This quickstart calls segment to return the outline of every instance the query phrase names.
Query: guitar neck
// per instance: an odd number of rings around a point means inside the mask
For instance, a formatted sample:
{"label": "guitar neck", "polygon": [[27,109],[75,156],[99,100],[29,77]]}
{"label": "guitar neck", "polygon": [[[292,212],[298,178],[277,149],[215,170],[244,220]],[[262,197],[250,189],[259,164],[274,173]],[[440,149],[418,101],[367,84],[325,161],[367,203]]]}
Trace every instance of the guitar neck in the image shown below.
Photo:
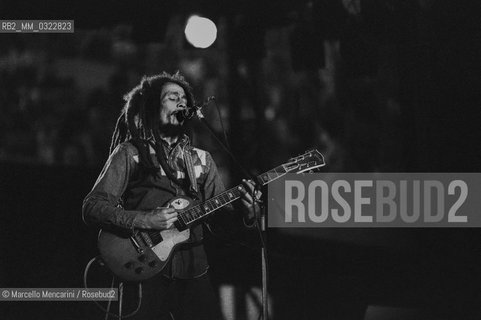
{"label": "guitar neck", "polygon": [[[189,226],[208,216],[217,210],[238,199],[246,192],[244,185],[240,184],[223,192],[204,202],[179,213],[179,219],[187,226]],[[285,175],[287,171],[283,164],[256,177],[258,182],[262,185],[265,185]]]}

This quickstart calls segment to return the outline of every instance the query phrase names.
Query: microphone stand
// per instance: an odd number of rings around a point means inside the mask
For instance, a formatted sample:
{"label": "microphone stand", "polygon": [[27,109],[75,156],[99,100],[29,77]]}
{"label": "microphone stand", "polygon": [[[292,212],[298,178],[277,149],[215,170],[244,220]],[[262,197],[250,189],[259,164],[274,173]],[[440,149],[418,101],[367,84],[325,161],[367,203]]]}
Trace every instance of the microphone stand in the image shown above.
{"label": "microphone stand", "polygon": [[259,219],[256,221],[260,221],[260,226],[258,226],[259,234],[261,239],[262,245],[261,249],[262,269],[262,303],[263,315],[262,320],[268,320],[268,282],[267,272],[268,268],[267,261],[267,254],[265,233],[266,229],[266,219],[265,210],[265,206],[261,206]]}
{"label": "microphone stand", "polygon": [[[262,266],[262,320],[268,320],[268,290],[267,267],[267,253],[265,239],[264,235],[266,230],[265,219],[265,212],[261,211],[265,210],[264,206],[259,206],[261,212],[257,212],[254,205],[254,210],[256,222],[262,246],[261,250]],[[253,196],[255,200],[255,190],[258,190],[260,184],[259,183],[257,177],[245,169],[226,145],[217,135],[210,124],[207,121],[201,111],[202,107],[197,107],[195,113],[197,117],[205,126],[218,143],[245,175],[249,177],[255,184],[255,188]]]}

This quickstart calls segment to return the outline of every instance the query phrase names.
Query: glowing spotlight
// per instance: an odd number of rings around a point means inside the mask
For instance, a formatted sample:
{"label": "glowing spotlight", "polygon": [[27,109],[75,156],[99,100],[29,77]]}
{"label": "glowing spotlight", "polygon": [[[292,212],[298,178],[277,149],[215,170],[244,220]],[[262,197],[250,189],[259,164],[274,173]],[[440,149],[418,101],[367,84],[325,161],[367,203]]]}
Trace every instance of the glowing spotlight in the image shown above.
{"label": "glowing spotlight", "polygon": [[185,35],[188,42],[197,48],[206,48],[212,45],[216,39],[217,34],[217,30],[216,26],[214,22],[207,18],[196,16],[192,16],[188,19],[185,31]]}

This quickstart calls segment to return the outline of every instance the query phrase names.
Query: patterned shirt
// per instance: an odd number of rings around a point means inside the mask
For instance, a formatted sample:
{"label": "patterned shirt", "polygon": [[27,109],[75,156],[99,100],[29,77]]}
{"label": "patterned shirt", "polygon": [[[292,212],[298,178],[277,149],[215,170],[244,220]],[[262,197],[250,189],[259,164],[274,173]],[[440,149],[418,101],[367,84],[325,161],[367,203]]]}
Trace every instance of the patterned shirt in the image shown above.
{"label": "patterned shirt", "polygon": [[[159,207],[165,207],[168,201],[177,196],[185,195],[184,189],[169,180],[159,164],[155,155],[155,151],[151,148],[150,155],[155,166],[159,169],[157,173],[153,174],[142,169],[139,165],[139,153],[132,143],[125,142],[116,147],[109,157],[91,192],[86,197],[83,204],[83,218],[86,223],[98,226],[113,226],[128,229],[134,229],[136,219],[141,219],[147,212]],[[178,143],[171,148],[165,147],[167,152],[167,162],[179,180],[189,179],[186,169],[185,160],[185,153],[189,153],[193,166],[200,202],[208,199],[224,191],[224,185],[218,173],[217,167],[210,154],[206,151],[192,147],[187,136],[183,136]],[[200,242],[203,236],[202,224],[191,229],[191,241],[200,244],[178,249],[171,260],[171,264],[163,272],[166,276],[180,278],[189,278],[197,276],[205,272],[208,267],[206,255],[203,246]]]}

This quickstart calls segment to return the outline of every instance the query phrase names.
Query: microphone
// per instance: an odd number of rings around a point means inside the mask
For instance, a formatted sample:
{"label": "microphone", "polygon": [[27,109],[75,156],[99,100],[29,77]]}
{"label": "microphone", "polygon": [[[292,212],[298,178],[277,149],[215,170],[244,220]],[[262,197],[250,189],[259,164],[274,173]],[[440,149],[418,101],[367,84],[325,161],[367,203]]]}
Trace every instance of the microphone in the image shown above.
{"label": "microphone", "polygon": [[179,122],[180,122],[192,119],[195,114],[199,114],[203,108],[204,108],[213,100],[215,100],[215,96],[211,96],[206,99],[205,99],[203,104],[199,106],[200,105],[193,105],[195,106],[189,108],[185,108],[177,113],[176,115]]}
{"label": "microphone", "polygon": [[175,114],[176,117],[179,122],[183,122],[192,118],[195,112],[195,109],[193,108],[188,108],[186,107]]}

